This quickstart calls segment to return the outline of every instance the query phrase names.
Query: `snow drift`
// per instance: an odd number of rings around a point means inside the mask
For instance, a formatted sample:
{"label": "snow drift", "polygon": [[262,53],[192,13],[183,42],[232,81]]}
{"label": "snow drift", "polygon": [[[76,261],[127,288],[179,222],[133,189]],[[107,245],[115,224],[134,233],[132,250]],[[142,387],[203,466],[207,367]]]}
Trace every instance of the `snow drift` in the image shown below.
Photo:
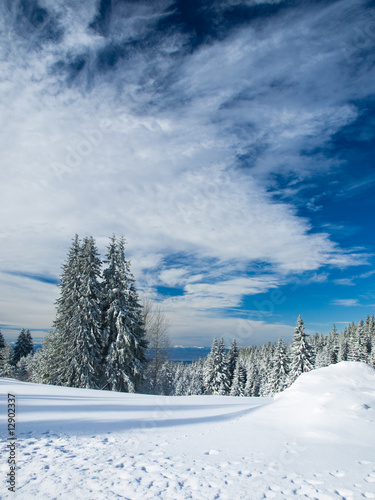
{"label": "snow drift", "polygon": [[17,395],[17,495],[6,491],[7,451],[3,444],[1,463],[2,484],[0,494],[2,498],[77,499],[181,499],[238,499],[242,500],[308,498],[321,500],[375,498],[375,371],[363,363],[342,363],[303,374],[291,387],[274,398],[241,398],[214,396],[161,397],[46,386],[1,379],[1,413],[3,433],[6,437],[6,396],[8,392]]}
{"label": "snow drift", "polygon": [[292,427],[295,434],[309,436],[317,440],[334,440],[342,442],[357,442],[366,428],[369,434],[374,434],[375,410],[375,370],[363,363],[355,362],[340,362],[340,363],[302,374],[291,387],[275,396],[273,404],[262,410],[261,418],[273,425]]}

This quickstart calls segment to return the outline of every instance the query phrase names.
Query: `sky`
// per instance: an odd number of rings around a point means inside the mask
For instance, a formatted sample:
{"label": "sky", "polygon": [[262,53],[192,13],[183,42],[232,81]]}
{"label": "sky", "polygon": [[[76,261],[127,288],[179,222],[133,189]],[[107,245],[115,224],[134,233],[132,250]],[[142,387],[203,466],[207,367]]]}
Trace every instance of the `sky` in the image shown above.
{"label": "sky", "polygon": [[62,0],[4,0],[0,5],[0,183],[0,325],[6,339],[13,340],[21,328],[29,328],[35,338],[43,337],[53,324],[61,268],[75,234],[94,237],[103,258],[112,233],[127,238],[126,250],[141,298],[147,296],[158,302],[169,320],[173,345],[210,346],[214,335],[246,345],[274,342],[280,337],[290,342],[298,315],[302,314],[308,334],[329,333],[334,322],[339,330],[375,311],[374,223],[375,151],[375,1],[357,0],[180,1]]}

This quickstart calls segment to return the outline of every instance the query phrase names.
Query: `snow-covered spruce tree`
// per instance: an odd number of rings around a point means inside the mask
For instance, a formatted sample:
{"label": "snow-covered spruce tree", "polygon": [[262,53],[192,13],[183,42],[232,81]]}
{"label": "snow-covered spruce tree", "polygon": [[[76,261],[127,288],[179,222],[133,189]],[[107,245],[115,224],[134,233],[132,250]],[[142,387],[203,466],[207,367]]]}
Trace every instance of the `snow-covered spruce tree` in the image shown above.
{"label": "snow-covered spruce tree", "polygon": [[251,397],[257,397],[259,396],[260,384],[260,382],[261,384],[259,371],[256,365],[251,365],[247,371],[246,377],[247,377],[245,388],[245,395]]}
{"label": "snow-covered spruce tree", "polygon": [[0,329],[0,352],[1,354],[1,350],[6,346],[3,334],[2,335],[1,327]]}
{"label": "snow-covered spruce tree", "polygon": [[308,335],[304,333],[305,327],[301,316],[299,316],[297,322],[290,351],[291,351],[291,360],[289,376],[289,384],[293,383],[302,373],[307,372],[313,369],[313,356],[311,347],[307,340]]}
{"label": "snow-covered spruce tree", "polygon": [[231,396],[245,396],[246,376],[246,371],[242,364],[240,359],[237,359],[237,361],[234,372],[230,393]]}
{"label": "snow-covered spruce tree", "polygon": [[67,262],[63,268],[63,275],[61,281],[61,295],[57,302],[57,314],[55,325],[57,333],[53,340],[49,365],[52,373],[55,362],[58,383],[65,386],[97,389],[101,387],[102,380],[102,352],[103,348],[102,333],[102,294],[100,281],[101,275],[101,265],[94,239],[90,236],[84,239],[80,248],[78,236],[76,236],[69,254]]}
{"label": "snow-covered spruce tree", "polygon": [[29,355],[25,357],[21,357],[17,364],[15,368],[15,378],[19,380],[27,382],[27,381],[31,381],[31,369],[30,371],[33,355],[34,357],[33,353],[30,353]]}
{"label": "snow-covered spruce tree", "polygon": [[339,342],[339,348],[337,356],[337,362],[346,361],[348,360],[349,350],[349,340],[347,336],[344,331],[344,333],[340,335]]}
{"label": "snow-covered spruce tree", "polygon": [[329,334],[327,342],[327,348],[329,355],[329,364],[336,364],[338,361],[339,341],[339,337],[335,324],[333,326],[332,332]]}
{"label": "snow-covered spruce tree", "polygon": [[15,371],[13,363],[13,350],[9,344],[6,344],[4,348],[1,350],[0,369],[0,377],[14,378],[14,371]]}
{"label": "snow-covered spruce tree", "polygon": [[373,339],[374,336],[375,338],[375,320],[374,315],[372,315],[369,321],[368,331]]}
{"label": "snow-covered spruce tree", "polygon": [[207,357],[204,369],[204,378],[205,392],[208,394],[224,395],[229,393],[229,374],[227,357],[223,338],[220,339],[220,346],[215,337],[214,339],[211,350]]}
{"label": "snow-covered spruce tree", "polygon": [[79,302],[73,320],[75,330],[73,333],[73,341],[71,347],[71,361],[73,377],[73,386],[85,388],[100,388],[102,383],[102,356],[103,350],[102,311],[102,306],[103,298],[100,281],[101,277],[101,261],[93,237],[88,237],[83,240],[81,253],[79,257],[81,271],[79,291]]}
{"label": "snow-covered spruce tree", "polygon": [[173,384],[174,386],[174,391],[173,395],[178,396],[185,395],[187,380],[185,368],[183,363],[178,363],[176,367]]}
{"label": "snow-covered spruce tree", "polygon": [[34,350],[32,337],[29,330],[22,329],[17,339],[13,352],[13,364],[16,365],[22,357],[28,356]]}
{"label": "snow-covered spruce tree", "polygon": [[54,385],[64,385],[61,376],[63,367],[58,368],[66,359],[66,363],[70,363],[66,358],[69,353],[67,344],[60,332],[55,329],[51,329],[44,338],[43,347],[34,354],[31,364],[31,382]]}
{"label": "snow-covered spruce tree", "polygon": [[271,393],[271,381],[273,362],[274,351],[275,347],[271,342],[266,343],[258,351],[259,356],[257,362],[257,366],[259,370],[260,379],[259,396],[269,396]]}
{"label": "snow-covered spruce tree", "polygon": [[194,395],[200,395],[204,394],[203,368],[204,364],[203,360],[196,361],[198,362],[193,362],[190,368],[191,373],[190,382],[190,389],[189,394]]}
{"label": "snow-covered spruce tree", "polygon": [[56,317],[54,323],[54,327],[47,335],[44,342],[43,353],[40,360],[42,365],[37,365],[35,376],[40,383],[67,386],[75,386],[75,364],[71,365],[72,346],[75,339],[79,318],[79,306],[80,302],[82,270],[81,250],[81,243],[77,234],[74,237],[66,262],[62,265],[62,273],[59,286],[60,290],[60,295],[56,302]]}
{"label": "snow-covered spruce tree", "polygon": [[232,383],[237,362],[239,355],[239,350],[237,346],[236,340],[237,339],[233,338],[231,348],[228,354],[228,369],[230,384],[231,385]]}
{"label": "snow-covered spruce tree", "polygon": [[136,392],[139,388],[142,381],[146,361],[145,356],[147,345],[145,334],[142,309],[134,283],[134,279],[130,269],[130,264],[125,258],[125,241],[123,237],[118,240],[113,236],[108,247],[107,258],[108,266],[104,272],[103,290],[106,298],[105,317],[104,323],[106,334],[105,363],[105,375],[106,383],[103,388],[123,392]]}
{"label": "snow-covered spruce tree", "polygon": [[0,367],[1,369],[1,364],[6,355],[6,351],[5,350],[6,346],[4,338],[0,327]]}
{"label": "snow-covered spruce tree", "polygon": [[351,361],[367,362],[368,358],[367,353],[366,339],[366,335],[364,323],[361,318],[358,324],[353,330],[352,328],[352,333],[350,341],[350,348],[349,353],[348,360]]}
{"label": "snow-covered spruce tree", "polygon": [[230,386],[231,382],[230,377],[228,357],[226,351],[224,340],[221,336],[219,346],[219,350],[220,368],[219,372],[220,376],[220,384],[218,394],[223,395],[228,395],[230,391]]}
{"label": "snow-covered spruce tree", "polygon": [[284,341],[280,338],[279,338],[274,354],[272,364],[272,368],[269,386],[270,390],[269,394],[272,395],[276,393],[281,392],[288,387],[289,363],[289,358],[286,345]]}

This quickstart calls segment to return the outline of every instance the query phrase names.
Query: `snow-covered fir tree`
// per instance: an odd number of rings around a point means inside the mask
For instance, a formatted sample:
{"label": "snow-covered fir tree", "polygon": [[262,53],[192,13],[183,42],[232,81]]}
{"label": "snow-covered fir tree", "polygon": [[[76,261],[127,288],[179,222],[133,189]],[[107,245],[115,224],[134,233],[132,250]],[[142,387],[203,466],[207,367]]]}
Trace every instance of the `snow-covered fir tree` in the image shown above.
{"label": "snow-covered fir tree", "polygon": [[203,374],[204,362],[205,361],[201,360],[191,364],[190,369],[191,373],[190,382],[189,395],[200,395],[204,394],[204,379]]}
{"label": "snow-covered fir tree", "polygon": [[107,255],[108,261],[108,266],[104,273],[103,291],[106,298],[105,321],[106,341],[107,347],[105,351],[105,370],[106,388],[122,392],[136,392],[142,382],[143,373],[146,359],[145,354],[147,346],[144,327],[142,309],[134,283],[134,279],[130,269],[130,264],[125,258],[125,241],[123,237],[118,240],[113,236],[110,242]]}
{"label": "snow-covered fir tree", "polygon": [[0,356],[1,354],[0,363],[0,377],[13,378],[14,376],[13,353],[13,350],[9,344],[5,344],[5,347],[1,349],[1,351]]}
{"label": "snow-covered fir tree", "polygon": [[6,344],[0,327],[0,370],[4,360],[7,354],[5,348],[6,348]]}
{"label": "snow-covered fir tree", "polygon": [[239,350],[237,346],[236,340],[237,339],[233,338],[231,347],[228,354],[228,369],[229,375],[230,383],[231,385],[233,380],[235,369],[236,367],[239,354]]}
{"label": "snow-covered fir tree", "polygon": [[77,235],[76,236],[63,269],[60,288],[61,292],[60,297],[57,302],[57,312],[55,324],[56,334],[52,339],[50,347],[49,369],[52,373],[55,365],[58,384],[66,386],[97,389],[102,387],[102,366],[103,356],[102,305],[103,299],[100,282],[101,276],[101,265],[94,239],[90,237],[85,238],[81,246]]}
{"label": "snow-covered fir tree", "polygon": [[259,371],[256,365],[254,364],[253,364],[248,368],[247,373],[247,378],[245,388],[245,395],[251,397],[258,397],[259,395],[260,385],[261,383]]}
{"label": "snow-covered fir tree", "polygon": [[20,359],[15,367],[14,375],[16,379],[23,381],[31,381],[31,371],[32,361],[34,354],[30,353],[28,356],[20,358]]}
{"label": "snow-covered fir tree", "polygon": [[[153,388],[155,394],[168,395],[172,395],[174,392],[174,388],[173,384],[174,378],[174,367],[175,363],[167,361],[163,363],[158,375],[158,380],[156,388]],[[147,382],[147,380],[144,381]]]}
{"label": "snow-covered fir tree", "polygon": [[287,347],[284,341],[280,338],[276,346],[274,353],[272,364],[272,369],[270,378],[269,391],[270,395],[280,392],[284,390],[288,387],[289,363],[289,356],[287,351]]}
{"label": "snow-covered fir tree", "polygon": [[35,372],[36,379],[39,377],[40,383],[50,383],[56,385],[71,386],[75,386],[75,372],[72,365],[70,367],[71,355],[71,348],[75,339],[79,306],[81,298],[81,275],[82,277],[81,244],[78,235],[75,235],[66,260],[62,267],[62,272],[59,285],[60,295],[56,302],[56,317],[54,323],[54,327],[45,338],[43,350],[43,355],[41,358],[41,366],[37,366]]}
{"label": "snow-covered fir tree", "polygon": [[308,335],[305,332],[305,327],[301,316],[299,316],[297,322],[291,346],[291,359],[289,377],[289,383],[294,382],[302,373],[307,372],[313,369],[313,355],[311,347],[307,340]]}
{"label": "snow-covered fir tree", "polygon": [[205,394],[213,394],[215,390],[219,390],[220,382],[217,382],[218,378],[219,380],[218,373],[219,357],[218,342],[216,337],[215,337],[212,344],[210,353],[207,356],[204,368],[204,378]]}
{"label": "snow-covered fir tree", "polygon": [[0,329],[0,357],[1,355],[1,350],[6,346],[3,334],[2,335],[1,327]]}
{"label": "snow-covered fir tree", "polygon": [[230,391],[230,396],[245,396],[246,376],[246,370],[242,363],[240,359],[237,359],[236,365],[234,371],[232,383]]}
{"label": "snow-covered fir tree", "polygon": [[346,361],[348,360],[349,350],[349,340],[345,331],[339,338],[339,347],[337,357],[337,362]]}
{"label": "snow-covered fir tree", "polygon": [[56,385],[63,385],[61,375],[62,370],[59,368],[68,352],[64,352],[66,345],[60,332],[55,329],[51,329],[44,338],[43,347],[34,354],[32,362],[31,377],[31,382],[38,383]]}
{"label": "snow-covered fir tree", "polygon": [[73,387],[92,388],[102,388],[102,354],[103,350],[102,309],[102,303],[103,299],[100,281],[101,277],[101,262],[93,237],[88,237],[83,240],[81,253],[79,257],[81,274],[80,273],[79,301],[73,319],[74,328],[72,342],[70,349],[70,364],[72,375],[72,383]]}
{"label": "snow-covered fir tree", "polygon": [[13,365],[17,365],[21,358],[28,356],[29,354],[33,352],[34,348],[33,344],[33,340],[29,330],[22,329],[17,339],[13,352]]}
{"label": "snow-covered fir tree", "polygon": [[211,351],[207,358],[204,369],[204,378],[205,392],[208,394],[224,395],[229,393],[230,382],[229,375],[228,362],[223,338],[220,339],[220,345],[215,338],[212,345]]}

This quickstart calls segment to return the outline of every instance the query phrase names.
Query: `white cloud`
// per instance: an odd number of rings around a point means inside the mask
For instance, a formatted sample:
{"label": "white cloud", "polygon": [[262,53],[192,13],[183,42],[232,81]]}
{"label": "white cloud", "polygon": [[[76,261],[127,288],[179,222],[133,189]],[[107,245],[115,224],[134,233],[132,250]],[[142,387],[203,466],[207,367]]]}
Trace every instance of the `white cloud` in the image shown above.
{"label": "white cloud", "polygon": [[[135,274],[143,291],[156,297],[155,286],[182,286],[186,295],[163,301],[176,326],[176,336],[187,338],[189,326],[181,323],[189,320],[191,332],[200,325],[224,329],[218,323],[233,325],[234,320],[217,315],[215,321],[203,312],[239,306],[244,295],[260,293],[284,283],[289,276],[329,265],[343,267],[364,262],[363,254],[343,250],[325,233],[314,233],[308,220],[301,218],[290,204],[276,203],[267,192],[268,174],[295,171],[302,177],[339,166],[323,158],[301,155],[301,149],[322,146],[333,133],[356,118],[356,108],[347,102],[368,92],[374,81],[363,74],[354,87],[341,85],[343,55],[337,46],[345,35],[335,29],[321,39],[320,21],[327,28],[330,20],[317,11],[307,19],[301,11],[294,18],[283,17],[254,29],[246,28],[178,60],[170,54],[183,48],[186,37],[177,34],[121,63],[108,73],[98,71],[98,53],[106,48],[108,40],[86,28],[94,18],[96,2],[85,2],[85,8],[65,6],[57,2],[45,2],[49,9],[58,11],[65,34],[59,43],[42,44],[34,50],[39,35],[37,31],[32,41],[14,34],[9,17],[3,16],[1,52],[2,75],[0,112],[2,163],[0,181],[2,185],[1,270],[17,270],[58,275],[74,233],[95,235],[103,255],[110,234],[125,234]],[[1,281],[1,295],[7,298],[0,311],[3,322],[15,323],[20,317],[25,327],[50,327],[57,288],[19,278],[17,293],[9,279]],[[113,42],[119,43],[148,32],[158,20],[159,5],[138,5],[120,27],[120,15],[112,27]],[[256,261],[269,265],[271,273],[239,278],[238,274]],[[79,56],[85,58],[85,69],[73,80],[68,66]],[[238,154],[250,154],[252,171],[236,169]],[[190,257],[181,266],[169,262],[176,253]],[[341,15],[337,4],[324,12]],[[336,78],[328,77],[331,68],[338,72]],[[29,313],[31,302],[36,309],[32,317]],[[172,74],[171,83],[162,79]],[[163,83],[169,90],[163,94]]]}
{"label": "white cloud", "polygon": [[335,283],[339,285],[350,286],[354,286],[354,283],[352,279],[350,278],[341,278],[343,279],[338,279],[334,280]]}
{"label": "white cloud", "polygon": [[358,301],[358,299],[337,299],[332,302],[333,305],[335,305],[347,307],[359,306],[360,305]]}

